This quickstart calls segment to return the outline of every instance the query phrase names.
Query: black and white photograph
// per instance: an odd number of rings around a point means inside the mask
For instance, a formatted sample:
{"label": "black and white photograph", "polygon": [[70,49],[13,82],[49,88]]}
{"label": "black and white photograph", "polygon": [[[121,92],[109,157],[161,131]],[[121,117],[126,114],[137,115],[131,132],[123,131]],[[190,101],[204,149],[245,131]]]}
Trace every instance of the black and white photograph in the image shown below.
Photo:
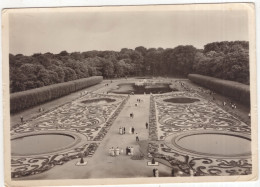
{"label": "black and white photograph", "polygon": [[5,173],[6,181],[17,186],[29,185],[64,184],[67,179],[69,184],[104,184],[159,183],[170,183],[204,181],[247,181],[256,180],[258,167],[257,162],[257,120],[255,42],[255,19],[254,4],[246,3],[202,4],[92,7],[10,9],[3,12],[4,54],[3,69],[4,103]]}

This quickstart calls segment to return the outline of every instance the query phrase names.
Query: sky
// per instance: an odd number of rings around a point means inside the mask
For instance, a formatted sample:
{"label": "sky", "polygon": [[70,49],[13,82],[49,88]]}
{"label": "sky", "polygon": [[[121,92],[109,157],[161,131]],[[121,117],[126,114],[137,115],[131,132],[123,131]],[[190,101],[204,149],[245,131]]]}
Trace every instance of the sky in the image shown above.
{"label": "sky", "polygon": [[80,12],[76,11],[72,12],[56,12],[48,13],[44,12],[32,13],[11,13],[9,19],[9,52],[13,54],[18,54],[31,55],[35,53],[44,53],[49,52],[57,54],[64,50],[68,52],[80,52],[94,50],[111,50],[120,51],[121,48],[129,48],[133,49],[139,46],[143,46],[147,48],[156,48],[160,47],[165,48],[173,48],[179,45],[193,45],[194,47],[202,49],[205,44],[213,42],[222,41],[249,40],[248,31],[247,11],[240,11],[236,10],[232,11],[174,11],[143,11],[107,12],[103,11],[95,12]]}

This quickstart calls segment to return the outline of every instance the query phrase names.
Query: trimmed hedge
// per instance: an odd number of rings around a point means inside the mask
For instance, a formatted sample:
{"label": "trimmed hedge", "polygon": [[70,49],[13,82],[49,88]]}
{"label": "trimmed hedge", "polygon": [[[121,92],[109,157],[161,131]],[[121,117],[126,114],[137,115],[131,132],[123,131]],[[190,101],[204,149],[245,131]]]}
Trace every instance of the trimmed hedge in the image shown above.
{"label": "trimmed hedge", "polygon": [[221,94],[231,97],[244,104],[250,106],[250,89],[249,85],[247,85],[237,82],[226,80],[216,78],[197,74],[189,74],[188,77],[191,81],[198,84],[202,86],[210,89]]}
{"label": "trimmed hedge", "polygon": [[68,82],[56,84],[39,88],[29,90],[20,92],[14,93],[10,95],[10,111],[11,113],[16,112],[48,101],[67,95],[71,93],[91,86],[99,83],[103,80],[103,76],[94,76],[92,77],[86,78]]}

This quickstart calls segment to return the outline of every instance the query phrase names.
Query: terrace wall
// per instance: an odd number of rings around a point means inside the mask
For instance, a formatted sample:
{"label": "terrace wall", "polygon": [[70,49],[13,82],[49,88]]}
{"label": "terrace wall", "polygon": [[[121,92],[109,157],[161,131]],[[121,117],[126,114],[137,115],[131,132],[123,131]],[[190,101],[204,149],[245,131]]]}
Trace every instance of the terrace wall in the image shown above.
{"label": "terrace wall", "polygon": [[224,95],[227,96],[231,97],[244,104],[248,106],[250,106],[250,89],[249,85],[247,85],[237,82],[226,80],[216,78],[202,75],[196,74],[189,74],[188,77],[191,81],[209,89]]}
{"label": "terrace wall", "polygon": [[20,92],[17,92],[10,95],[10,111],[11,113],[20,111],[27,108],[46,102],[55,99],[69,94],[82,89],[85,88],[92,86],[99,83],[103,80],[103,76],[95,76],[87,78],[86,78],[73,81],[46,86],[39,88],[29,90]]}

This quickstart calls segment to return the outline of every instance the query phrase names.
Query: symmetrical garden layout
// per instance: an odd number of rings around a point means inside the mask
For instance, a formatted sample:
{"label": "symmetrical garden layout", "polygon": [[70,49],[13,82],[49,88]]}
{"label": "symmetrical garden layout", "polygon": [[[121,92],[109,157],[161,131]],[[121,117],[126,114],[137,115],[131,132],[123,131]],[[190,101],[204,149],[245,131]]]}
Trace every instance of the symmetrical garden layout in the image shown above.
{"label": "symmetrical garden layout", "polygon": [[[142,96],[150,99],[150,103],[149,126],[149,140],[145,140],[148,146],[146,151],[145,159],[155,158],[159,162],[179,171],[176,175],[183,176],[188,176],[193,172],[196,176],[219,175],[242,175],[251,174],[252,167],[251,160],[251,128],[249,126],[225,111],[218,105],[203,98],[199,94],[188,92],[173,92],[162,94],[149,94]],[[107,133],[120,112],[131,96],[124,95],[87,93],[79,98],[54,109],[12,128],[11,131],[12,147],[12,156],[11,160],[12,174],[13,178],[21,177],[41,173],[73,159],[83,157],[91,157]],[[51,148],[46,150],[36,149],[29,154],[19,150],[19,145],[14,142],[22,137],[29,137],[35,135],[65,135],[73,140],[63,144],[59,148],[54,151]],[[62,142],[67,142],[66,137]]]}
{"label": "symmetrical garden layout", "polygon": [[[12,177],[20,177],[40,173],[50,169],[56,165],[62,164],[72,159],[78,158],[82,156],[92,156],[97,148],[99,143],[104,137],[125,103],[128,97],[124,96],[104,95],[89,93],[88,94],[74,101],[73,101],[46,113],[36,118],[26,122],[12,129],[11,132],[12,141],[21,137],[25,137],[35,135],[45,135],[49,134],[64,135],[73,137],[73,142],[64,147],[60,147],[58,151],[55,148],[55,152],[46,150],[40,154],[33,154],[27,155],[20,152],[21,153],[15,153],[19,147],[12,147],[12,152],[13,152],[11,161],[12,167]],[[31,149],[35,148],[28,145]]]}
{"label": "symmetrical garden layout", "polygon": [[[251,174],[252,165],[251,160],[251,150],[250,146],[251,140],[251,127],[226,112],[214,103],[205,100],[198,95],[193,93],[183,92],[177,92],[172,94],[159,95],[151,97],[151,114],[150,124],[153,126],[150,129],[150,139],[153,140],[149,145],[149,151],[151,156],[168,161],[171,165],[176,167],[185,174],[189,175],[191,169],[197,176],[204,175],[242,175]],[[183,99],[181,103],[173,103],[169,102],[173,98],[178,98],[174,100],[179,100]]]}

